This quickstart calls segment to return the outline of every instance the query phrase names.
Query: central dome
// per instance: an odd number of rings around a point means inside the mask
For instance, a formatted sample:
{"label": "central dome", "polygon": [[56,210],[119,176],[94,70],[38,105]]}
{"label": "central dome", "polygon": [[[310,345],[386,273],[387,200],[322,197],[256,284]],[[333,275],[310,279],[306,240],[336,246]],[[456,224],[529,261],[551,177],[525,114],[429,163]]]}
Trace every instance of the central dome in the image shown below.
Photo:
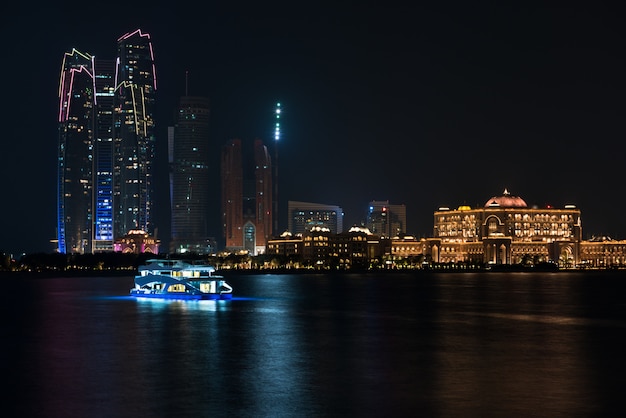
{"label": "central dome", "polygon": [[502,196],[495,196],[491,198],[486,202],[485,207],[491,207],[495,206],[504,207],[527,207],[526,202],[520,197],[511,195],[506,188]]}

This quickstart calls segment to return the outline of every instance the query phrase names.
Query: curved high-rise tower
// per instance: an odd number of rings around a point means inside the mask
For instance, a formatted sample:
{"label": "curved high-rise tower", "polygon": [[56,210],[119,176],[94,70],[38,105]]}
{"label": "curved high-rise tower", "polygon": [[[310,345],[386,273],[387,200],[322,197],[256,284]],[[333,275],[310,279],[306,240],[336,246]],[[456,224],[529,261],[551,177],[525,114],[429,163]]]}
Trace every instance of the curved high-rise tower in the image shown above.
{"label": "curved high-rise tower", "polygon": [[93,209],[92,211],[94,162],[93,154],[94,138],[95,97],[94,92],[94,68],[92,56],[73,49],[70,53],[66,53],[63,60],[59,85],[59,111],[58,176],[57,223],[58,247],[60,252],[91,252]]}
{"label": "curved high-rise tower", "polygon": [[114,138],[115,163],[114,168],[115,237],[122,236],[132,230],[142,230],[152,234],[154,227],[152,217],[153,193],[153,163],[155,152],[155,130],[154,111],[156,88],[156,79],[153,50],[150,35],[137,30],[118,38],[118,57],[116,77],[116,116]]}

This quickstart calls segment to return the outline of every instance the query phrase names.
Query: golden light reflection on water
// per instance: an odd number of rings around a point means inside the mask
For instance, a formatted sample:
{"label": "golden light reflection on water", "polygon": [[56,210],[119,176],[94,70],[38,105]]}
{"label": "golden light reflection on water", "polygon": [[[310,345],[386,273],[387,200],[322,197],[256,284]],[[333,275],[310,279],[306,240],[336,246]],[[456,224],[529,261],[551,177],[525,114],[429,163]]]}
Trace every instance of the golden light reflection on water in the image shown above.
{"label": "golden light reflection on water", "polygon": [[592,326],[602,326],[609,327],[626,328],[626,322],[624,321],[603,319],[583,318],[553,315],[542,315],[520,314],[496,313],[466,312],[458,312],[461,315],[487,317],[501,319],[508,319],[516,321],[533,322],[548,324],[569,325]]}
{"label": "golden light reflection on water", "polygon": [[[438,408],[443,416],[516,416],[516,410],[521,415],[540,408],[536,416],[553,416],[560,411],[576,409],[586,417],[585,407],[590,414],[599,401],[591,396],[589,389],[597,384],[593,368],[589,365],[586,345],[588,329],[598,326],[624,328],[624,322],[570,316],[466,311],[446,314],[435,352],[434,398],[438,400]],[[587,398],[582,405],[578,400]]]}

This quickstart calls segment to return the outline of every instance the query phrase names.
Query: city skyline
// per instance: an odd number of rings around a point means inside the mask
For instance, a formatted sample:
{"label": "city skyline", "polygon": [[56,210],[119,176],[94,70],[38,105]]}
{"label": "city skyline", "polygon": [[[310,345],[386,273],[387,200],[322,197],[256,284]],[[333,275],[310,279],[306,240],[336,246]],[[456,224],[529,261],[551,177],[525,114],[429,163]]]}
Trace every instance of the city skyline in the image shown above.
{"label": "city skyline", "polygon": [[112,19],[67,20],[68,10],[52,8],[44,16],[35,16],[20,4],[1,30],[6,39],[21,38],[7,44],[5,55],[23,66],[4,66],[2,74],[12,106],[5,114],[5,136],[0,170],[6,202],[0,212],[0,250],[12,253],[51,251],[56,219],[57,86],[61,55],[76,46],[99,58],[115,56],[111,40],[138,28],[151,33],[159,82],[156,135],[157,164],[154,214],[160,237],[168,236],[167,126],[172,126],[178,99],[184,95],[187,71],[189,94],[211,99],[211,142],[218,147],[233,138],[272,140],[274,104],[280,100],[285,117],[281,122],[280,159],[280,201],[306,201],[340,205],[345,211],[345,225],[361,222],[372,199],[407,205],[407,232],[417,235],[429,234],[433,227],[432,211],[441,206],[478,205],[506,188],[540,206],[574,204],[584,212],[583,234],[626,238],[626,225],[621,216],[623,139],[626,127],[622,126],[625,63],[621,54],[620,13],[606,5],[552,7],[539,4],[481,6],[459,3],[452,5],[357,9],[345,5],[319,6],[303,11],[292,5],[208,5],[208,11],[131,5],[125,14]]}

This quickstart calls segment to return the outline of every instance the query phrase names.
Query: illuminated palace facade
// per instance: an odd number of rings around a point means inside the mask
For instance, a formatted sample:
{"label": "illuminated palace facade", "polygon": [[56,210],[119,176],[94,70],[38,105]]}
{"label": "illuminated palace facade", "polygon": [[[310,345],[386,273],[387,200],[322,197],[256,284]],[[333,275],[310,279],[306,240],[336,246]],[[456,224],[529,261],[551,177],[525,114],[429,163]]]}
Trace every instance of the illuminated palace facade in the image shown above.
{"label": "illuminated palace facade", "polygon": [[543,208],[529,207],[521,197],[514,196],[505,190],[502,196],[494,196],[485,203],[484,207],[474,208],[462,205],[455,210],[441,208],[434,213],[434,223],[433,238],[428,239],[425,253],[434,261],[443,263],[468,262],[495,264],[519,264],[526,261],[539,262],[562,259],[574,262],[579,259],[582,230],[580,210],[571,204],[561,208],[547,207]]}
{"label": "illuminated palace facade", "polygon": [[156,85],[153,51],[150,36],[138,30],[122,35],[117,41],[117,58],[113,60],[96,60],[95,56],[74,50],[64,55],[59,82],[59,122],[57,229],[58,251],[64,253],[89,253],[114,250],[115,239],[121,239],[130,231],[140,230],[152,234],[154,227],[151,214],[153,202],[153,168],[155,140],[154,112]]}
{"label": "illuminated palace facade", "polygon": [[222,149],[221,156],[222,224],[226,250],[234,252],[246,252],[251,255],[257,255],[265,252],[266,245],[272,234],[273,205],[272,192],[272,162],[267,148],[259,138],[254,141],[251,158],[244,148],[240,139],[231,139]]}
{"label": "illuminated palace facade", "polygon": [[[626,264],[626,241],[615,241],[607,237],[595,238],[586,241],[582,239],[581,211],[573,205],[566,205],[562,208],[546,207],[529,207],[521,197],[513,196],[506,189],[501,196],[494,196],[485,203],[484,207],[472,208],[468,206],[460,206],[455,210],[441,208],[434,213],[434,224],[433,237],[420,240],[411,253],[419,253],[425,256],[428,260],[439,263],[461,263],[459,262],[509,265],[514,264],[534,264],[542,262],[554,262],[563,268],[582,267],[601,267],[622,266]],[[392,253],[398,256],[412,247],[408,241],[399,240],[392,244]]]}

